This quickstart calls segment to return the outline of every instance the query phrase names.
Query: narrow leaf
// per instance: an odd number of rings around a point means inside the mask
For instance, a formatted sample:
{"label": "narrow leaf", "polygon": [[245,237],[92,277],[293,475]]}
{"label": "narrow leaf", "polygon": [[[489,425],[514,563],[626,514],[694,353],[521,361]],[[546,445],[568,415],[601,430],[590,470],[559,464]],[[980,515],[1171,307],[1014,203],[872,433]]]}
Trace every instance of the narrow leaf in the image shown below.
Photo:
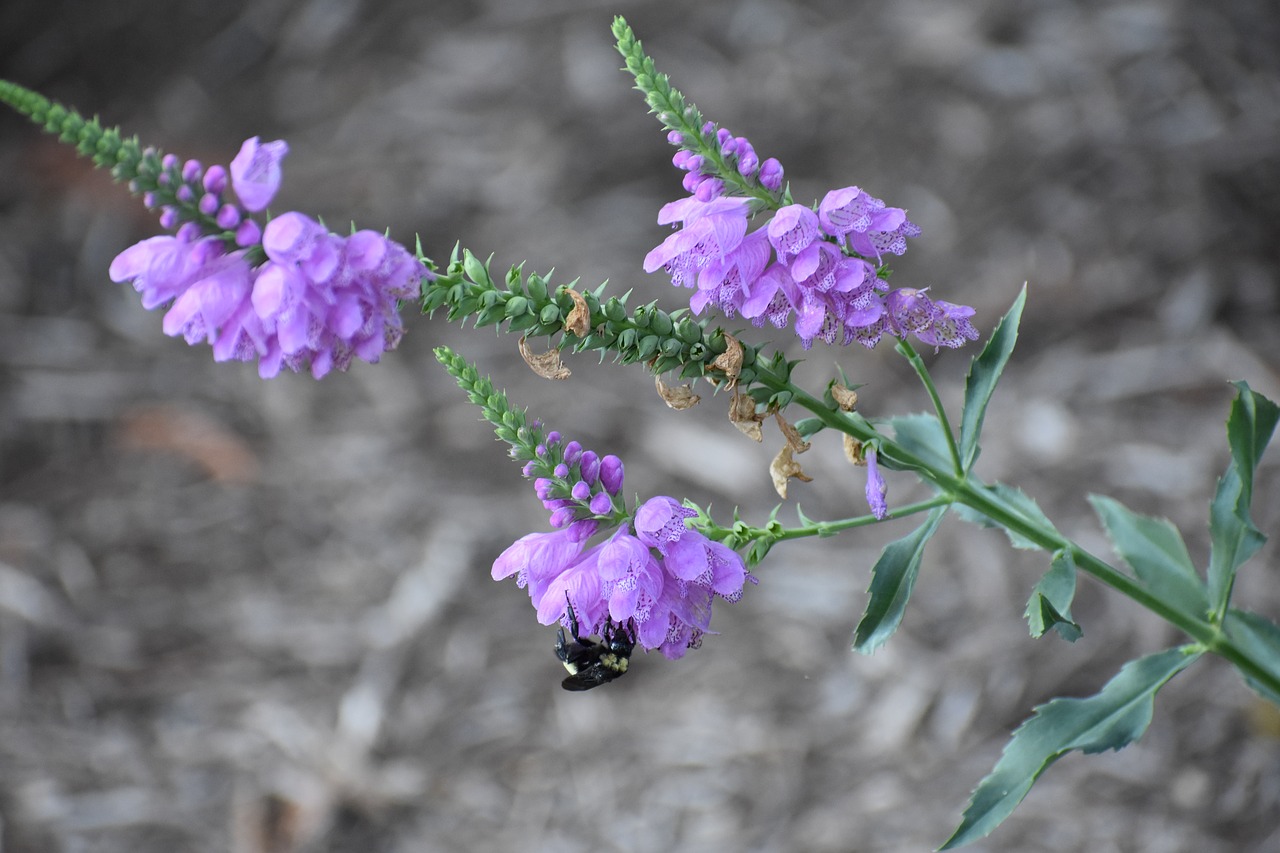
{"label": "narrow leaf", "polygon": [[960,444],[961,461],[965,470],[969,470],[977,457],[979,448],[978,441],[982,428],[985,412],[998,381],[1010,357],[1016,343],[1021,314],[1026,300],[1027,289],[1025,284],[1008,312],[1001,319],[981,353],[973,359],[966,381],[965,397],[961,421]]}
{"label": "narrow leaf", "polygon": [[983,779],[975,790],[958,829],[940,849],[950,849],[970,843],[990,833],[1009,816],[1046,768],[1069,751],[1078,750],[1088,754],[1120,749],[1143,735],[1152,718],[1155,693],[1171,678],[1192,663],[1202,653],[1186,647],[1172,649],[1129,662],[1096,695],[1084,699],[1058,698],[1037,707],[1032,715],[1016,731],[990,775]]}
{"label": "narrow leaf", "polygon": [[1250,515],[1254,471],[1280,417],[1280,408],[1265,397],[1252,391],[1246,383],[1239,382],[1227,423],[1228,438],[1232,459],[1218,485],[1210,510],[1211,553],[1208,574],[1208,585],[1214,613],[1220,617],[1228,604],[1235,575],[1240,566],[1261,548],[1266,538],[1253,524]]}
{"label": "narrow leaf", "polygon": [[1076,567],[1068,551],[1060,551],[1055,555],[1048,573],[1036,584],[1025,612],[1032,637],[1038,638],[1051,628],[1055,629],[1063,639],[1073,643],[1082,636],[1082,629],[1072,618],[1070,610],[1076,586]]}
{"label": "narrow leaf", "polygon": [[1179,531],[1170,521],[1134,513],[1115,500],[1103,496],[1091,495],[1090,500],[1116,550],[1151,591],[1182,612],[1202,619],[1208,610],[1208,593],[1188,553]]}
{"label": "narrow leaf", "polygon": [[1224,631],[1241,649],[1262,666],[1272,681],[1270,685],[1249,674],[1244,674],[1246,682],[1262,697],[1280,706],[1280,689],[1273,685],[1280,684],[1280,626],[1255,613],[1232,608],[1227,613],[1223,625]]}
{"label": "narrow leaf", "polygon": [[[1055,531],[1052,523],[1032,498],[1018,488],[1001,483],[995,483],[983,488],[988,492],[1013,508],[1027,520],[1048,531]],[[960,517],[967,522],[986,528],[999,527],[998,523],[968,506],[957,504],[954,508]],[[1025,550],[1040,550],[1041,545],[1012,530],[1003,528],[1013,547]]]}
{"label": "narrow leaf", "polygon": [[864,654],[871,654],[895,632],[901,621],[916,578],[925,546],[936,531],[946,508],[938,507],[933,510],[922,524],[909,535],[886,546],[873,568],[867,607],[856,629],[853,648]]}

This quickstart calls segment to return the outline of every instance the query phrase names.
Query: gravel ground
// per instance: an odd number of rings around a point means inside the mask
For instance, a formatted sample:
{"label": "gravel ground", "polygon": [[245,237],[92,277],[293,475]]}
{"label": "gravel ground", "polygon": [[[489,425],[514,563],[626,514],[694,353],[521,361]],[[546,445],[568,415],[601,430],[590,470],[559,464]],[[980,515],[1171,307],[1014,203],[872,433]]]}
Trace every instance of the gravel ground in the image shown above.
{"label": "gravel ground", "polygon": [[[932,546],[904,628],[871,658],[847,651],[875,554],[902,526],[776,548],[742,603],[717,609],[715,635],[680,664],[642,657],[625,680],[585,695],[560,691],[551,630],[538,626],[522,590],[489,580],[488,564],[512,540],[545,524],[541,508],[429,351],[448,342],[563,432],[627,460],[629,490],[691,497],[760,522],[774,504],[766,466],[775,449],[742,440],[713,401],[681,414],[662,407],[642,371],[577,359],[568,383],[540,381],[521,365],[513,341],[417,317],[396,354],[321,382],[290,375],[269,381],[160,334],[160,319],[105,276],[111,257],[155,228],[128,194],[12,115],[0,113],[0,547],[0,839],[6,852],[51,851],[921,851],[941,843],[1012,729],[1038,701],[1095,692],[1123,661],[1178,641],[1158,620],[1088,581],[1078,591],[1082,641],[1029,640],[1020,615],[1044,556],[1011,551],[1001,536],[948,522]],[[661,67],[706,114],[784,162],[798,200],[853,182],[910,211],[925,233],[895,266],[900,279],[977,307],[984,334],[1027,280],[1031,291],[1019,349],[989,416],[981,474],[1023,486],[1066,533],[1108,554],[1083,495],[1101,491],[1185,526],[1193,554],[1204,558],[1204,508],[1227,457],[1221,427],[1235,378],[1279,400],[1280,14],[1261,2],[894,2],[445,0],[90,3],[18,0],[0,8],[0,72],[176,153],[224,164],[251,134],[291,141],[280,205],[421,239],[440,258],[458,241],[482,254],[679,305],[680,294],[639,270],[642,254],[662,238],[655,211],[681,193],[668,148],[611,52],[610,17],[625,14]],[[980,851],[1269,851],[1280,849],[1280,724],[1227,667],[1205,661],[1162,691],[1148,736],[1122,753],[1061,760]],[[891,350],[842,352],[818,345],[800,371],[815,386],[843,364],[871,417],[921,409],[928,403]],[[791,490],[811,518],[858,512],[861,484],[822,442],[804,460],[815,482]],[[1254,609],[1280,617],[1273,544],[1241,576],[1238,595]],[[1280,517],[1277,462],[1262,463],[1254,520],[1267,532]],[[953,405],[968,357],[944,352],[933,362]],[[894,479],[893,500],[920,494]]]}

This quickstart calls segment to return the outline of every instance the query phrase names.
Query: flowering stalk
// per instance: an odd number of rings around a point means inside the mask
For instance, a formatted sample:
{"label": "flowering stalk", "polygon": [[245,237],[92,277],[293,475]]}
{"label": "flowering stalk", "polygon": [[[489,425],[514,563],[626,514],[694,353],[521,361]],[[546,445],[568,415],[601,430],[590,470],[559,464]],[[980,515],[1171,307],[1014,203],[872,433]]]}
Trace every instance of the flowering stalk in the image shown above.
{"label": "flowering stalk", "polygon": [[286,212],[262,224],[253,216],[267,208],[282,182],[280,162],[289,150],[283,141],[261,143],[257,137],[247,140],[228,168],[162,154],[71,110],[12,83],[0,80],[0,99],[63,139],[142,197],[147,208],[158,209],[161,227],[175,234],[146,239],[119,254],[109,269],[114,281],[129,281],[141,294],[144,308],[169,306],[163,322],[166,335],[182,335],[191,345],[207,340],[216,360],[257,361],[262,378],[277,376],[282,366],[297,371],[307,368],[317,380],[334,369],[344,371],[357,358],[372,363],[397,346],[403,331],[398,300],[418,296],[420,281],[432,275],[424,262],[382,234],[364,229],[342,238],[301,212]]}
{"label": "flowering stalk", "polygon": [[631,642],[675,660],[699,645],[709,630],[714,597],[738,601],[746,581],[755,582],[737,552],[687,525],[698,514],[668,496],[653,497],[629,511],[621,494],[624,472],[622,462],[614,455],[601,456],[528,420],[525,411],[512,407],[503,393],[465,359],[443,346],[435,354],[492,425],[500,439],[509,444],[511,458],[524,462],[523,474],[534,481],[536,493],[551,514],[550,523],[555,532],[527,534],[507,549],[494,562],[492,574],[496,581],[515,575],[518,587],[527,588],[541,624],[585,625],[587,634],[615,635],[621,630]]}

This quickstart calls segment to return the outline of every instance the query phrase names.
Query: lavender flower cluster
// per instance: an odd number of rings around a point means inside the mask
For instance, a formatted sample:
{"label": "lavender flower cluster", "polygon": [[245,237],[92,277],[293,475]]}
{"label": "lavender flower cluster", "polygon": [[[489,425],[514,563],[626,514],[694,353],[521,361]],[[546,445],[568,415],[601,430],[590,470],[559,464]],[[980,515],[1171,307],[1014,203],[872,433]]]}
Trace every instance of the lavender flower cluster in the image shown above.
{"label": "lavender flower cluster", "polygon": [[[289,149],[283,140],[262,144],[257,137],[247,140],[228,169],[216,164],[205,170],[198,161],[165,156],[157,183],[172,191],[173,204],[159,204],[157,192],[144,193],[144,204],[161,208],[160,222],[167,230],[178,226],[175,236],[157,236],[139,242],[116,257],[109,270],[112,280],[132,282],[147,309],[170,304],[163,326],[166,335],[182,335],[191,345],[207,339],[216,361],[257,359],[261,377],[274,377],[284,365],[296,372],[307,367],[317,380],[334,369],[345,371],[356,357],[372,363],[397,345],[403,333],[397,300],[416,297],[421,279],[430,273],[405,247],[374,231],[362,230],[341,238],[302,213],[289,212],[268,221],[264,229],[248,215],[266,209],[281,183],[280,162]],[[227,200],[228,179],[239,203]]]}
{"label": "lavender flower cluster", "polygon": [[[830,191],[815,208],[797,204],[784,205],[765,223],[748,234],[749,220],[761,207],[759,200],[727,194],[725,181],[710,171],[704,157],[682,148],[672,161],[687,172],[683,184],[691,196],[665,205],[659,213],[659,224],[678,224],[678,229],[645,257],[645,272],[666,271],[676,286],[696,288],[689,305],[697,315],[712,304],[729,318],[740,314],[761,327],[767,320],[779,329],[787,326],[795,314],[795,332],[807,350],[815,339],[844,346],[854,341],[873,348],[886,332],[901,337],[909,333],[930,346],[955,348],[979,335],[968,319],[974,309],[930,298],[923,289],[902,288],[891,291],[876,269],[885,254],[903,255],[907,238],[921,234],[902,209],[891,207],[855,186]],[[708,124],[701,131],[708,144],[713,138],[723,157],[745,178],[775,192],[782,186],[783,168],[772,158],[760,165],[749,141]],[[683,135],[673,131],[668,138],[676,145],[684,144]]]}
{"label": "lavender flower cluster", "polygon": [[[562,445],[560,434],[553,432],[536,448],[537,458],[525,465],[525,475],[532,477],[541,471],[552,475],[535,477],[535,489],[550,514],[554,532],[528,534],[509,546],[494,562],[491,575],[498,581],[514,575],[520,588],[527,588],[541,624],[568,623],[569,604],[586,633],[602,634],[610,624],[647,650],[658,650],[669,659],[681,658],[689,648],[695,648],[709,629],[713,597],[738,601],[746,581],[752,580],[739,553],[687,526],[686,520],[697,514],[666,495],[649,499],[628,517],[619,498],[625,469],[617,456],[598,456],[573,440]],[[607,539],[589,545],[589,539],[608,523],[618,527]]]}

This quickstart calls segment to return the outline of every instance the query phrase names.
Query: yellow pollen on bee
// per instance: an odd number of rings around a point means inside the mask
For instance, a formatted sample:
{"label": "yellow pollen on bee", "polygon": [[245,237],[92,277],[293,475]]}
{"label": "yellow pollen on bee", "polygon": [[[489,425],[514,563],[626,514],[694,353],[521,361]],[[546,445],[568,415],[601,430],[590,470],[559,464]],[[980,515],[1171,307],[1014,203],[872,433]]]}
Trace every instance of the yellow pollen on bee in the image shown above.
{"label": "yellow pollen on bee", "polygon": [[564,667],[570,675],[577,675],[579,670],[577,666],[566,661],[561,661]]}

